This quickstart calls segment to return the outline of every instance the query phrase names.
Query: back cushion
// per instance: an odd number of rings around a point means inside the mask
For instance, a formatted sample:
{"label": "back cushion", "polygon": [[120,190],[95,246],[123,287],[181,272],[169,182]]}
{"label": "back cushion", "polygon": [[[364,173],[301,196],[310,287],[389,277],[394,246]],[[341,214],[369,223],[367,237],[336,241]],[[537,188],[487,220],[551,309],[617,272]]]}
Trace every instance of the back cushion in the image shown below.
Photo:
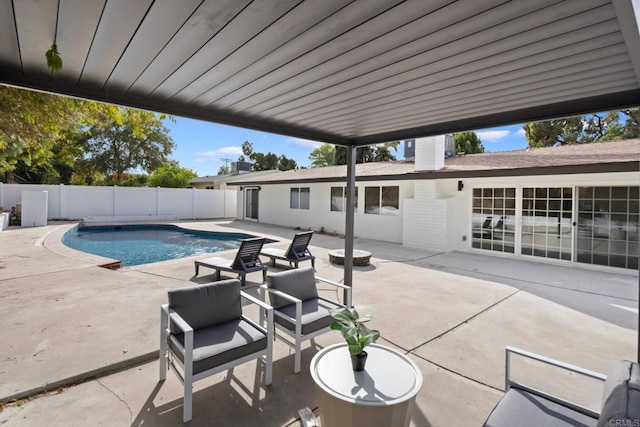
{"label": "back cushion", "polygon": [[[314,299],[318,297],[313,267],[305,267],[304,268],[294,269],[271,274],[267,276],[267,285],[271,288],[275,289],[302,300]],[[270,294],[271,305],[275,308],[279,308],[291,304],[291,301]]]}
{"label": "back cushion", "polygon": [[232,320],[239,319],[242,315],[240,291],[240,281],[236,279],[230,279],[207,284],[173,290],[168,292],[169,305],[174,310],[194,329],[199,329]]}
{"label": "back cushion", "polygon": [[638,425],[640,418],[640,365],[629,361],[621,361],[616,364],[607,378],[605,385],[603,397],[603,405],[597,426],[600,427]]}

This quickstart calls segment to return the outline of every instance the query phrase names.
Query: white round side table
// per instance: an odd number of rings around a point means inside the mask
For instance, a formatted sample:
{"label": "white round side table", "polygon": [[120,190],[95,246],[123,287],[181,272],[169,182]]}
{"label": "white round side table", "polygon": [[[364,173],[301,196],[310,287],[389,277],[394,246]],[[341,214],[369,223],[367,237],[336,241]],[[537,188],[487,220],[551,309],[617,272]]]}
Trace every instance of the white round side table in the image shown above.
{"label": "white round side table", "polygon": [[365,370],[360,372],[353,371],[349,352],[346,344],[342,343],[327,347],[316,354],[311,361],[310,371],[316,387],[322,427],[365,426],[409,426],[416,396],[422,386],[423,379],[421,371],[414,362],[402,354],[390,348],[375,344],[367,346],[365,350],[368,354]]}

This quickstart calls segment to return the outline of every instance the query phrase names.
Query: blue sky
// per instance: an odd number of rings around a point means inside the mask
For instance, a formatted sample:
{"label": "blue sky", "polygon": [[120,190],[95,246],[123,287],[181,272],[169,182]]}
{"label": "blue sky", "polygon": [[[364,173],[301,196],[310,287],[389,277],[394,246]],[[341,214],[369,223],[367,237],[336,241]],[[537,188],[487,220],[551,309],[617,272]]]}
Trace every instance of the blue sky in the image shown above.
{"label": "blue sky", "polygon": [[[170,135],[176,144],[176,148],[171,157],[182,166],[194,170],[199,176],[216,175],[219,169],[225,162],[221,159],[226,158],[236,161],[241,154],[241,146],[244,141],[248,140],[254,145],[254,151],[266,153],[270,151],[278,155],[283,154],[289,158],[293,158],[299,166],[310,166],[309,153],[322,143],[307,140],[211,123],[179,117],[175,117],[175,124],[168,120],[164,122],[170,131]],[[475,130],[482,141],[486,151],[501,151],[523,149],[528,145],[521,124],[488,129]],[[401,146],[395,156],[399,159],[404,158]]]}

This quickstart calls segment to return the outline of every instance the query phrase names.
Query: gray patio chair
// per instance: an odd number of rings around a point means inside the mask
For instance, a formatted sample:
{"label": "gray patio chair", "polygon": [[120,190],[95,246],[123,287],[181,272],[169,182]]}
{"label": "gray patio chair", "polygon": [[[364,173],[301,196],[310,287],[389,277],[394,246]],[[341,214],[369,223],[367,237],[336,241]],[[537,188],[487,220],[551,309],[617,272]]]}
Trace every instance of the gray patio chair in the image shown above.
{"label": "gray patio chair", "polygon": [[318,281],[346,290],[349,301],[351,296],[351,287],[314,276],[314,271],[312,267],[288,270],[268,275],[266,281],[260,288],[260,296],[266,303],[266,294],[268,293],[271,304],[274,308],[274,320],[277,334],[284,342],[295,350],[294,363],[294,372],[299,373],[301,369],[301,345],[303,341],[312,339],[330,330],[330,325],[333,319],[328,312],[329,308],[345,307],[345,305],[318,295],[317,286]]}
{"label": "gray patio chair", "polygon": [[[515,426],[524,427],[555,426],[635,426],[640,424],[640,365],[629,361],[620,361],[616,363],[608,376],[573,365],[512,347],[506,347],[506,359],[505,394],[492,411],[483,427],[508,427]],[[602,381],[604,386],[601,409],[591,409],[515,380],[511,379],[510,358],[513,354],[553,366],[576,375],[576,379],[584,377]]]}
{"label": "gray patio chair", "polygon": [[264,248],[260,253],[260,255],[269,257],[272,264],[275,268],[275,260],[278,259],[288,261],[291,267],[292,262],[297,269],[300,261],[311,260],[311,264],[315,269],[315,256],[312,255],[308,248],[311,239],[313,235],[313,231],[296,233],[290,245],[286,250],[274,248]]}
{"label": "gray patio chair", "polygon": [[[254,359],[263,360],[266,365],[265,384],[270,385],[272,380],[273,309],[267,304],[241,291],[240,281],[234,278],[217,282],[168,291],[168,304],[161,305],[160,377],[160,381],[165,381],[167,369],[172,368],[184,386],[184,398],[183,421],[186,422],[192,419],[192,388],[194,382]],[[242,314],[242,297],[260,307],[260,325]],[[267,322],[264,327],[265,313]]]}
{"label": "gray patio chair", "polygon": [[230,260],[220,257],[213,257],[197,260],[195,262],[195,275],[198,276],[200,266],[211,268],[215,270],[215,280],[220,280],[220,271],[227,271],[238,274],[243,287],[245,283],[246,274],[259,271],[262,271],[263,283],[267,273],[267,268],[259,258],[259,254],[265,242],[266,238],[250,238],[242,241],[234,259]]}

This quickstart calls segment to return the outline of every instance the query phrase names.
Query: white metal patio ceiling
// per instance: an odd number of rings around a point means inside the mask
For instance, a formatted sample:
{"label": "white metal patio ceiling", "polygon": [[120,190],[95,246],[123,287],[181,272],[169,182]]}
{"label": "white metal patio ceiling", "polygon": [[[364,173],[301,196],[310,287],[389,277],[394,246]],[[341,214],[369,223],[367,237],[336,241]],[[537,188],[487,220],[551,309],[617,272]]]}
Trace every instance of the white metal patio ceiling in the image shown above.
{"label": "white metal patio ceiling", "polygon": [[[459,0],[361,0],[357,1],[315,0],[0,0],[0,82],[216,122],[344,145],[360,145],[640,105],[640,0]],[[46,66],[45,52],[55,40],[64,62],[62,70],[52,75]]]}

